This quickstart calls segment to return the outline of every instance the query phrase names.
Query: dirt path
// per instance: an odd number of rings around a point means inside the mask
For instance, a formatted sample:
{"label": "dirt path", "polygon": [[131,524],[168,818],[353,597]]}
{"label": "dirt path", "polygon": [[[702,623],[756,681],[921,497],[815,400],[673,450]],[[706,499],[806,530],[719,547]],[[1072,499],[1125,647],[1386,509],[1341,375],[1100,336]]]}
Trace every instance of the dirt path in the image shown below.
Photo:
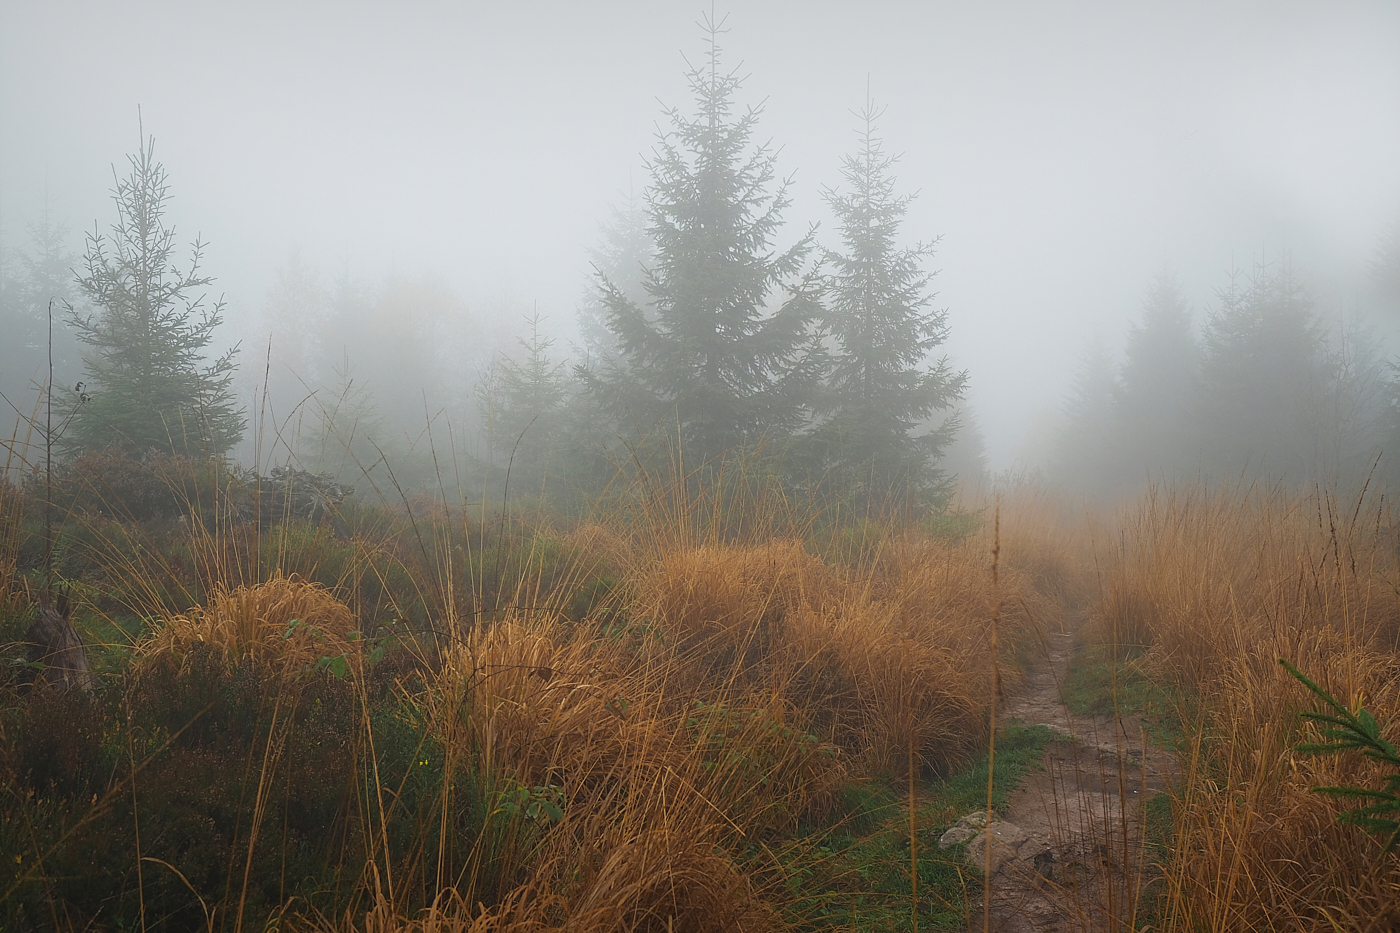
{"label": "dirt path", "polygon": [[[1008,698],[998,716],[1049,727],[1066,737],[1049,745],[1045,754],[1045,770],[1034,775],[1012,797],[1004,820],[1009,829],[993,824],[994,870],[989,883],[990,930],[1002,933],[1129,930],[1137,897],[1155,872],[1142,852],[1140,802],[1165,789],[1176,768],[1172,756],[1148,744],[1137,716],[1076,718],[1061,704],[1059,686],[1068,668],[1080,619],[1074,619],[1072,631],[1048,634],[1045,655],[1032,666],[1024,683]],[[971,930],[984,929],[984,906],[972,917]]]}

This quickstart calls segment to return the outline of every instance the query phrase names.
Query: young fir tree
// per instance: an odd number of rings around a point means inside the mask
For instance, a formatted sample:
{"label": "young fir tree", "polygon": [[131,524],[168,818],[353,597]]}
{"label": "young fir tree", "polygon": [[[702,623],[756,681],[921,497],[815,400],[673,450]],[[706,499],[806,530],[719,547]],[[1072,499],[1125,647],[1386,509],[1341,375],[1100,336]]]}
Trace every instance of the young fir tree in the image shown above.
{"label": "young fir tree", "polygon": [[154,158],[154,141],[143,136],[139,153],[128,157],[131,171],[125,179],[114,176],[117,219],[107,238],[95,230],[89,237],[78,289],[96,311],[89,316],[70,310],[70,323],[88,349],[84,362],[90,401],[81,407],[62,445],[71,452],[117,445],[139,453],[154,451],[192,455],[222,456],[240,440],[246,421],[232,394],[237,346],[208,362],[205,353],[222,321],[223,299],[207,305],[205,290],[214,280],[200,272],[204,244],[195,238],[188,266],[181,271],[175,258],[175,230],[165,225],[164,214],[169,194],[166,170]]}
{"label": "young fir tree", "polygon": [[564,464],[555,456],[565,427],[562,420],[570,392],[566,362],[551,360],[549,351],[554,342],[540,333],[540,316],[536,313],[528,319],[530,337],[517,339],[523,353],[517,358],[502,354],[492,367],[487,379],[477,387],[479,412],[489,437],[489,460],[503,473],[508,469],[510,486],[518,491],[539,493],[550,473],[562,473]]}
{"label": "young fir tree", "polygon": [[825,324],[834,343],[825,409],[826,418],[810,435],[822,470],[847,485],[876,497],[916,495],[942,488],[942,474],[935,465],[958,425],[950,418],[935,430],[925,427],[931,416],[962,398],[967,373],[952,370],[945,357],[930,363],[929,354],[944,342],[948,333],[946,311],[934,309],[929,285],[933,275],[923,265],[933,252],[933,243],[899,246],[900,226],[914,195],[896,195],[892,169],[897,159],[884,153],[875,125],[880,114],[869,101],[857,115],[862,125],[860,150],[842,160],[846,192],[829,189],[824,194],[838,221],[844,252],[825,251],[829,268]]}
{"label": "young fir tree", "polygon": [[[767,146],[750,144],[760,111],[752,107],[736,115],[734,97],[742,81],[735,73],[720,70],[719,24],[708,21],[708,64],[688,72],[697,107],[693,116],[671,109],[648,168],[653,179],[645,194],[648,230],[657,252],[644,277],[647,306],[633,300],[619,283],[599,276],[600,297],[621,355],[613,364],[595,366],[581,373],[590,389],[623,424],[647,431],[658,425],[675,425],[687,469],[708,462],[730,450],[789,434],[803,422],[803,406],[819,372],[819,349],[809,327],[817,308],[815,276],[803,276],[815,235],[811,231],[788,249],[776,252],[772,245],[789,202],[787,181],[774,186],[775,156]],[[787,293],[770,309],[779,291]]]}

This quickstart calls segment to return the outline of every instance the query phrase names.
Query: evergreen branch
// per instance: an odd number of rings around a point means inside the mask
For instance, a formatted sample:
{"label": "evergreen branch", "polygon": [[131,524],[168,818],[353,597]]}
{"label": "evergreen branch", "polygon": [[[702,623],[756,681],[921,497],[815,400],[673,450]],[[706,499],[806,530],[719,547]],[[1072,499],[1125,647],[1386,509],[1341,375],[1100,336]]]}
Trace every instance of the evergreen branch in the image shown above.
{"label": "evergreen branch", "polygon": [[[1278,663],[1337,715],[1306,710],[1300,715],[1307,721],[1327,725],[1321,731],[1328,742],[1300,743],[1295,749],[1302,754],[1324,755],[1356,750],[1366,757],[1400,770],[1400,755],[1395,745],[1384,738],[1379,724],[1373,715],[1361,707],[1354,713],[1286,660],[1281,657]],[[1343,799],[1377,801],[1367,806],[1357,807],[1339,814],[1336,819],[1382,837],[1382,852],[1389,854],[1400,844],[1400,771],[1385,776],[1381,790],[1349,786],[1317,786],[1310,788],[1312,792]]]}

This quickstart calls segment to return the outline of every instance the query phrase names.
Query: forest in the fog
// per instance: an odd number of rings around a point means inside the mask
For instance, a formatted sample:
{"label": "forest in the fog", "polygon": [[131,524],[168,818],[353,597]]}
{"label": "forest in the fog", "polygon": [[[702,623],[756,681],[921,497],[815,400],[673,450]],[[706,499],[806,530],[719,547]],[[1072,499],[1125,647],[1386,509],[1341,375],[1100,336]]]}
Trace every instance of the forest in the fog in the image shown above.
{"label": "forest in the fog", "polygon": [[[347,486],[363,480],[381,493],[429,491],[447,482],[470,497],[521,494],[565,502],[602,491],[617,474],[660,455],[690,472],[722,472],[726,461],[756,458],[808,494],[822,489],[868,502],[945,500],[959,476],[976,478],[982,467],[973,424],[962,425],[958,408],[967,376],[938,354],[948,323],[932,289],[935,240],[914,241],[902,227],[908,203],[878,127],[885,110],[870,99],[851,119],[856,145],[841,161],[840,182],[821,191],[838,221],[831,240],[786,227],[790,182],[779,175],[776,146],[757,137],[763,110],[735,100],[744,79],[721,57],[722,22],[706,21],[704,58],[687,75],[693,102],[664,111],[643,194],[607,217],[580,290],[578,340],[566,346],[537,311],[516,318],[513,346],[493,334],[449,289],[429,279],[329,280],[293,259],[277,275],[262,304],[266,346],[227,347],[221,327],[225,308],[196,239],[186,250],[166,216],[173,185],[150,136],[114,175],[115,219],[105,231],[99,219],[79,255],[70,245],[69,226],[43,212],[4,277],[4,321],[10,334],[4,390],[15,414],[69,457],[103,453],[224,457],[246,451],[250,432],[257,462],[303,470]],[[944,461],[961,430],[964,464]],[[72,388],[46,396],[50,362],[54,384]]]}
{"label": "forest in the fog", "polygon": [[1400,59],[1400,7],[1370,0],[1141,3],[775,0],[695,11],[689,1],[132,4],[0,1],[0,419],[0,780],[0,930],[334,933],[844,933],[1086,930],[1259,931],[1400,929]]}
{"label": "forest in the fog", "polygon": [[[180,124],[131,114],[131,152],[91,153],[85,173],[110,179],[112,201],[75,204],[61,190],[8,187],[0,281],[0,391],[33,442],[51,358],[57,423],[41,430],[67,458],[117,445],[140,457],[152,451],[225,454],[257,471],[287,466],[365,488],[539,497],[558,503],[590,497],[650,456],[681,457],[691,470],[725,456],[757,457],[795,490],[884,495],[897,487],[932,502],[1001,477],[1034,475],[1078,491],[1117,498],[1158,479],[1362,482],[1400,475],[1385,452],[1400,432],[1393,334],[1400,319],[1400,222],[1350,231],[1347,258],[1297,223],[1282,237],[1270,226],[1224,250],[1207,222],[1156,260],[1073,286],[1093,325],[1067,318],[1049,342],[1035,283],[1027,281],[1006,320],[986,319],[979,296],[944,298],[945,237],[961,237],[922,207],[961,180],[932,173],[920,116],[859,88],[823,114],[847,142],[799,165],[770,127],[787,125],[764,85],[783,65],[746,52],[743,17],[720,20],[682,55],[686,90],[657,95],[659,107],[630,117],[652,140],[596,224],[584,255],[541,276],[573,283],[571,302],[532,300],[530,279],[490,297],[455,285],[451,268],[330,263],[295,248],[233,284],[220,264],[221,233],[184,209],[184,179],[162,159]],[[970,332],[991,333],[989,349],[969,351]],[[1022,279],[1009,258],[999,277]]]}
{"label": "forest in the fog", "polygon": [[1386,355],[1382,334],[1391,329],[1400,305],[1400,229],[1398,225],[1376,248],[1370,267],[1370,315],[1329,307],[1319,300],[1304,268],[1289,254],[1256,257],[1247,268],[1228,270],[1213,300],[1200,310],[1190,307],[1172,270],[1165,270],[1145,286],[1142,307],[1129,326],[1120,362],[1100,344],[1091,345],[1078,362],[1060,433],[1055,437],[1051,476],[1072,488],[1098,492],[1136,492],[1148,481],[1201,481],[1209,483],[1262,477],[1294,483],[1336,482],[1347,485],[1400,477],[1394,456],[1400,438],[1400,391],[1395,360]]}

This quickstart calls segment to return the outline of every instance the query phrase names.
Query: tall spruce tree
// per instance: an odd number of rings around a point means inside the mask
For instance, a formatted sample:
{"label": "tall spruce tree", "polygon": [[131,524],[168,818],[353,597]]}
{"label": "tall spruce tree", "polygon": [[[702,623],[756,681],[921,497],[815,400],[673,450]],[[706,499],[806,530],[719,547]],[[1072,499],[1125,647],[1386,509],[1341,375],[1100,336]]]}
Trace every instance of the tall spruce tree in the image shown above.
{"label": "tall spruce tree", "polygon": [[810,327],[817,308],[817,277],[804,273],[815,236],[812,230],[784,251],[772,247],[789,203],[787,180],[774,187],[775,157],[770,147],[750,143],[761,110],[751,107],[736,115],[734,97],[742,82],[736,72],[721,70],[719,39],[722,23],[706,20],[707,63],[687,73],[697,106],[692,116],[671,108],[648,167],[652,180],[645,194],[648,228],[657,252],[645,275],[646,306],[629,297],[622,284],[599,275],[600,298],[621,357],[582,372],[589,387],[622,423],[645,431],[666,423],[676,427],[686,467],[698,466],[730,450],[793,432],[803,421],[803,405],[819,373],[819,347]]}
{"label": "tall spruce tree", "polygon": [[88,236],[83,269],[76,284],[95,312],[86,315],[70,309],[70,322],[88,350],[83,361],[91,400],[81,407],[62,444],[71,452],[117,445],[133,451],[222,456],[242,437],[245,419],[233,396],[236,346],[210,361],[205,354],[223,317],[223,298],[207,305],[205,290],[214,280],[200,271],[204,245],[197,237],[192,245],[189,263],[183,270],[176,265],[174,228],[167,226],[164,218],[169,189],[166,170],[154,157],[154,140],[143,135],[139,153],[128,157],[131,172],[123,179],[114,173],[117,220],[106,237],[96,230]]}
{"label": "tall spruce tree", "polygon": [[941,489],[942,475],[935,465],[957,427],[956,419],[946,419],[936,430],[926,427],[930,417],[962,398],[967,373],[954,371],[945,358],[930,362],[930,353],[945,341],[948,331],[946,311],[934,308],[929,286],[934,274],[925,268],[935,244],[899,245],[900,228],[914,194],[896,195],[895,156],[885,154],[875,129],[880,112],[869,101],[856,115],[861,124],[859,151],[843,159],[844,192],[829,188],[824,194],[838,222],[844,252],[825,251],[825,261],[831,269],[827,282],[825,324],[834,344],[822,422],[810,434],[821,470],[880,499]]}
{"label": "tall spruce tree", "polygon": [[1203,439],[1203,467],[1217,479],[1239,474],[1242,470],[1295,480],[1322,478],[1325,436],[1331,433],[1324,421],[1337,372],[1326,334],[1316,314],[1314,302],[1295,266],[1287,262],[1257,265],[1247,280],[1233,274],[1230,286],[1220,293],[1219,306],[1209,317],[1204,333],[1196,415]]}
{"label": "tall spruce tree", "polygon": [[1196,443],[1191,427],[1191,411],[1200,352],[1194,337],[1192,319],[1176,275],[1165,269],[1149,284],[1140,321],[1131,326],[1115,396],[1118,458],[1128,480],[1175,474],[1194,466]]}

